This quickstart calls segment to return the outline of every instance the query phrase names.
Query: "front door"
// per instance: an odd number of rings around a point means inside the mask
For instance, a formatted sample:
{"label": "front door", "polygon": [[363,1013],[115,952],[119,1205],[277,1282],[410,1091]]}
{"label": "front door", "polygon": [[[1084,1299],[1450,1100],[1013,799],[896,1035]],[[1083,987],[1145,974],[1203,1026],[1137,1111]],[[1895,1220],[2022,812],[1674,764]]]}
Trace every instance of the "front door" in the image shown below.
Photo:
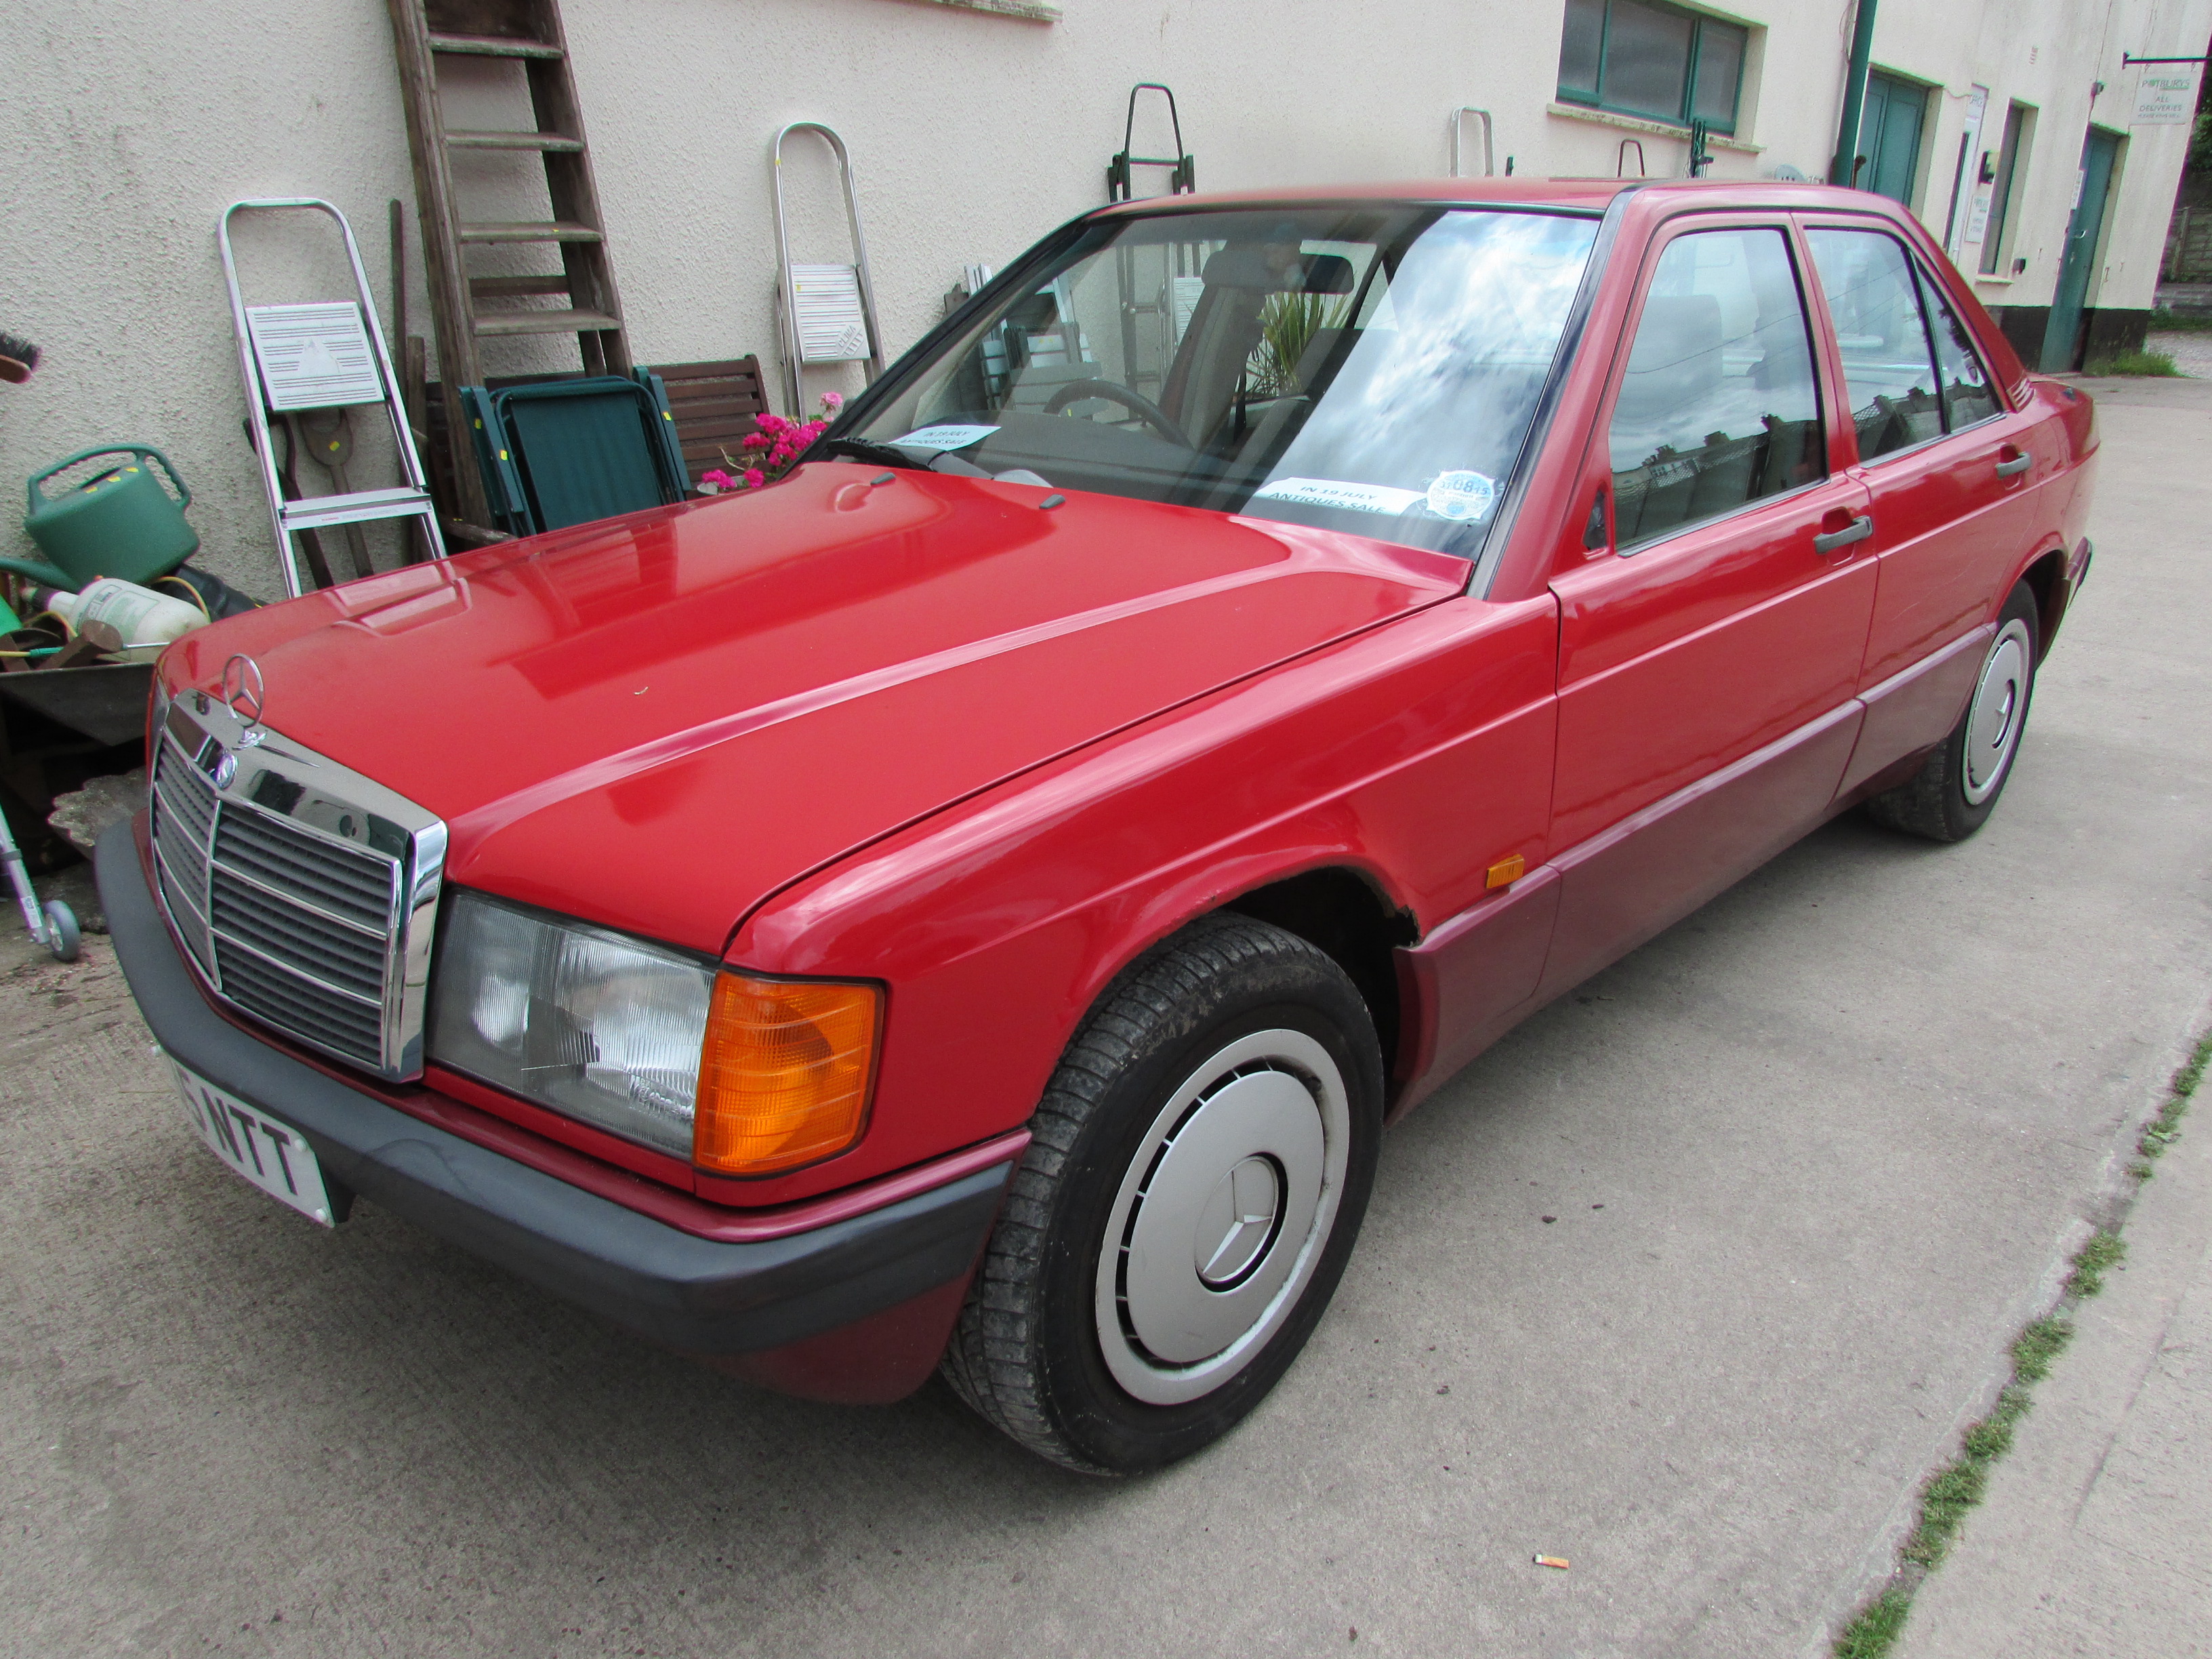
{"label": "front door", "polygon": [[2047,324],[2039,366],[2045,372],[2067,372],[2079,362],[2082,313],[2094,270],[2120,141],[2118,135],[2091,127],[2086,137],[2080,167],[2077,199],[2067,228],[2060,273]]}
{"label": "front door", "polygon": [[1869,75],[1858,147],[1863,165],[1855,181],[1857,186],[1888,197],[1909,207],[1917,178],[1928,94],[1927,88],[1875,71]]}
{"label": "front door", "polygon": [[1816,823],[1832,796],[1857,727],[1856,688],[1875,591],[1865,487],[1838,471],[1821,407],[1801,254],[1785,226],[1758,220],[1718,224],[1702,216],[1654,250],[1593,463],[1610,477],[1612,539],[1553,578],[1562,627],[1553,842],[1564,885],[1546,988],[1572,983],[1670,923]]}

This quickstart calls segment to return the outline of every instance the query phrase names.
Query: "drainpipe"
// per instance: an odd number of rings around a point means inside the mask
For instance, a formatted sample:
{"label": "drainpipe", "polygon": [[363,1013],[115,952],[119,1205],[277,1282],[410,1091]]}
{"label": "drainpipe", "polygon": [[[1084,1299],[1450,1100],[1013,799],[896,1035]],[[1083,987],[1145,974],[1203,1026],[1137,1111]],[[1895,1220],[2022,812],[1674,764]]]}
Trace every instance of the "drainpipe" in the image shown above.
{"label": "drainpipe", "polygon": [[1836,152],[1830,173],[1831,184],[1847,185],[1854,184],[1864,96],[1868,81],[1877,0],[1858,0]]}

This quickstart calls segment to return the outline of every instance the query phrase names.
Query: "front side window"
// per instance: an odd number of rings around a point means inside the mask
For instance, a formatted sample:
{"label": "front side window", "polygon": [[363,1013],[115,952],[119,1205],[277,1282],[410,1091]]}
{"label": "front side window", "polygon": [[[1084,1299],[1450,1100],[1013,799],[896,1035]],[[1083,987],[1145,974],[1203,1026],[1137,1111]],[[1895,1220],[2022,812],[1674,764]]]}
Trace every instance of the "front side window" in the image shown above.
{"label": "front side window", "polygon": [[1905,252],[1894,238],[1879,232],[1814,228],[1807,235],[1840,349],[1861,460],[1871,460],[1939,436],[1943,428],[1930,344]]}
{"label": "front side window", "polygon": [[1609,427],[1617,544],[1623,549],[1821,478],[1826,468],[1808,319],[1784,234],[1762,228],[1698,232],[1679,236],[1662,252],[1645,297]]}
{"label": "front side window", "polygon": [[1749,34],[1745,27],[1644,0],[1567,0],[1558,93],[1559,100],[1681,125],[1701,119],[1715,132],[1735,131],[1742,69]]}
{"label": "front side window", "polygon": [[1473,557],[1480,550],[1527,434],[1595,238],[1596,219],[1569,214],[1364,204],[1332,207],[1169,212],[1097,222],[969,328],[901,373],[825,446],[954,471],[1308,524]]}

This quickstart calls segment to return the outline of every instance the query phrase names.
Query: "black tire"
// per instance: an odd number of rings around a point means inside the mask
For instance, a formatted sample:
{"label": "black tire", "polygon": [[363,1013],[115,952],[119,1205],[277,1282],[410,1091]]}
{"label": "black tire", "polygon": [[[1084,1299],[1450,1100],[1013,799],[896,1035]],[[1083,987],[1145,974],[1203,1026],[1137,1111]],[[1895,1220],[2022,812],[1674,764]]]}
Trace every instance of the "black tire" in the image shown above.
{"label": "black tire", "polygon": [[[1887,827],[1946,844],[1960,842],[1977,832],[1994,811],[2016,760],[2031,706],[2040,647],[2039,614],[2033,592],[2024,583],[2015,586],[1998,619],[1998,632],[1986,652],[1972,696],[1955,727],[1910,780],[1867,801],[1868,815]],[[2016,681],[2016,693],[2007,710],[1998,703],[2004,685]],[[1992,716],[2004,716],[1998,742],[1991,743]],[[1984,745],[1970,757],[1969,744]],[[1976,732],[1978,715],[1984,729]]]}
{"label": "black tire", "polygon": [[[1017,1173],[942,1366],[951,1388],[981,1416],[1032,1451],[1071,1470],[1126,1475],[1156,1468],[1207,1446],[1249,1413],[1288,1369],[1324,1310],[1352,1249],[1372,1185],[1381,1134],[1383,1073],[1373,1020],[1347,975],[1322,951],[1281,929],[1237,915],[1204,917],[1140,957],[1110,985],[1064,1054],[1030,1124],[1034,1138]],[[1202,1303],[1218,1312],[1248,1295],[1231,1320],[1267,1309],[1218,1351],[1179,1369],[1151,1358],[1127,1319],[1138,1292],[1118,1303],[1108,1291],[1127,1272],[1140,1214],[1164,1237],[1188,1215],[1202,1229],[1215,1212],[1175,1208],[1167,1196],[1170,1155],[1186,1158],[1188,1194],[1209,1178],[1200,1133],[1181,1139],[1205,1110],[1237,1133],[1235,1099],[1253,1100],[1255,1085],[1296,1117],[1297,1086],[1329,1134],[1336,1194],[1303,1220],[1283,1164],[1274,1164],[1269,1222],[1247,1215],[1240,1171],[1261,1165],[1261,1154],[1215,1153],[1241,1158],[1210,1191],[1228,1194],[1232,1230],[1213,1260],[1189,1269]],[[1231,1246],[1238,1220],[1267,1229],[1239,1279],[1206,1279]],[[1138,1397],[1117,1376],[1151,1393],[1203,1388],[1194,1398],[1157,1401]],[[1110,1358],[1103,1332],[1109,1305],[1121,1310]],[[1234,1057],[1261,1049],[1306,1057],[1283,1062]],[[1271,1291],[1261,1268],[1288,1275]],[[1117,1233],[1115,1254],[1104,1255],[1110,1222]]]}

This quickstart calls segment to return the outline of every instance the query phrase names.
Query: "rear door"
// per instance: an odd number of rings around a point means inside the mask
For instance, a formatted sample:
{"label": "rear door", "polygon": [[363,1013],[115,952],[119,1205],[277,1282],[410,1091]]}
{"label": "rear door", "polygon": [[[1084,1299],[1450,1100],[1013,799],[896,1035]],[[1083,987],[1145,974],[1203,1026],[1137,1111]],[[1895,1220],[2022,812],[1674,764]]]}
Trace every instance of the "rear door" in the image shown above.
{"label": "rear door", "polygon": [[1832,796],[1857,727],[1855,692],[1875,595],[1865,486],[1838,470],[1832,423],[1824,419],[1803,250],[1781,216],[1694,216],[1675,222],[1646,252],[1643,285],[1593,442],[1590,465],[1607,481],[1607,523],[1593,523],[1589,555],[1553,577],[1562,629],[1553,840],[1565,882],[1546,988],[1573,982],[1683,915],[1818,821]]}
{"label": "rear door", "polygon": [[1869,728],[1846,780],[1847,787],[1947,733],[1968,696],[1998,592],[2033,540],[2033,486],[2057,466],[2057,450],[2036,460],[2033,418],[2010,410],[1984,362],[1979,348],[1929,267],[1899,236],[1864,218],[1810,221],[1804,230],[1835,337],[1858,456],[1850,471],[1869,490],[1880,578],[1860,687],[1870,701]]}

